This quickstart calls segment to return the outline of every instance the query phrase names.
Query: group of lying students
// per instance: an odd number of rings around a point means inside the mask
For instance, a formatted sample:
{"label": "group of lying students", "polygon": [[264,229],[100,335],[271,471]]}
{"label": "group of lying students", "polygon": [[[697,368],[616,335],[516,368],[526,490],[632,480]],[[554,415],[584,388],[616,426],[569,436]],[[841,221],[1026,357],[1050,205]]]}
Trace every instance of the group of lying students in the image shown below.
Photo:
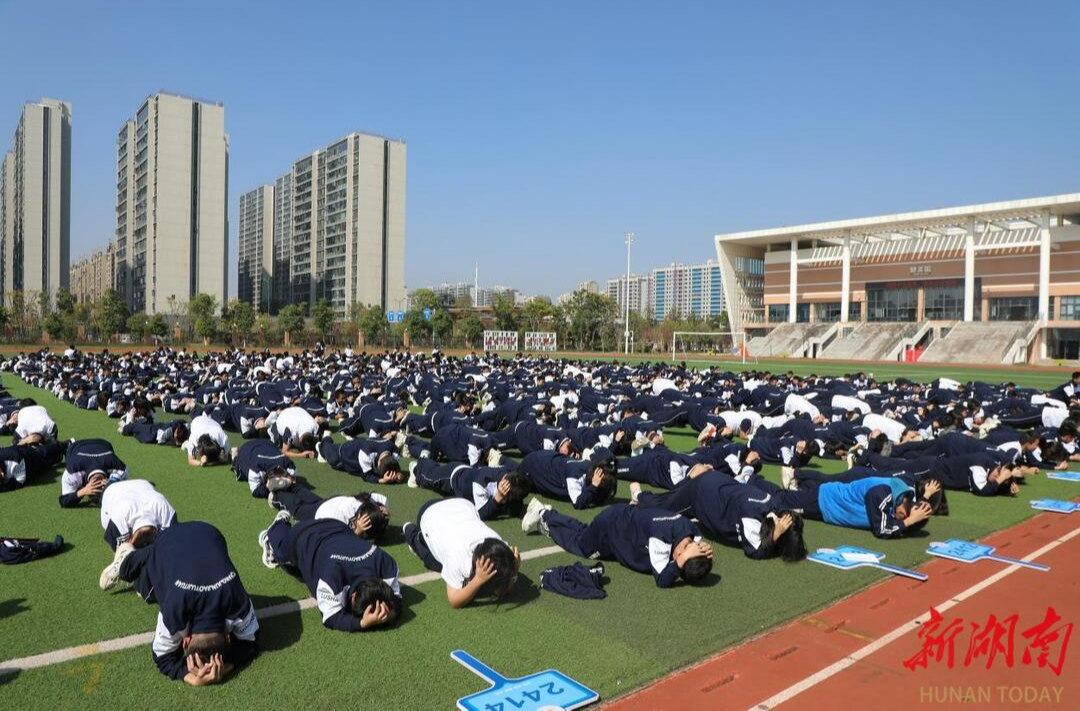
{"label": "group of lying students", "polygon": [[[71,347],[62,353],[43,350],[3,361],[0,366],[77,408],[100,411],[117,420],[118,433],[148,445],[181,448],[190,466],[228,465],[255,498],[266,500],[277,514],[258,538],[265,566],[286,568],[303,578],[328,628],[355,632],[395,623],[403,608],[397,562],[377,544],[391,525],[389,499],[372,490],[324,499],[298,479],[294,459],[309,457],[380,487],[402,483],[437,493],[401,530],[410,549],[445,581],[449,604],[459,609],[480,596],[510,595],[520,570],[521,554],[485,522],[500,517],[520,517],[523,531],[550,536],[557,545],[580,558],[615,561],[654,578],[659,587],[706,582],[712,574],[714,552],[704,538],[742,549],[749,558],[804,559],[803,519],[868,530],[881,539],[896,538],[925,526],[930,516],[947,514],[946,489],[982,496],[1015,495],[1028,475],[1079,460],[1080,372],[1051,392],[984,383],[877,381],[863,373],[825,378],[655,364],[624,364],[470,354],[464,358],[405,353],[306,352],[296,355],[234,350],[202,354],[163,348],[142,353],[83,353]],[[171,503],[147,481],[131,477],[107,439],[59,440],[57,424],[33,399],[0,398],[0,434],[13,434],[14,446],[0,449],[0,491],[15,489],[63,462],[59,506],[98,505],[106,541],[115,554],[98,581],[104,590],[125,582],[160,609],[152,653],[160,672],[193,685],[213,684],[255,655],[258,620],[219,531],[208,522],[180,522]],[[664,429],[686,426],[697,433],[697,447],[688,453],[666,447]],[[605,507],[589,524],[556,510],[532,493],[579,508]],[[815,458],[846,458],[846,473],[829,477],[811,465]],[[760,475],[765,462],[781,466],[780,484]],[[629,502],[613,503],[619,481],[629,483]],[[243,445],[230,447],[229,432],[241,435]]]}

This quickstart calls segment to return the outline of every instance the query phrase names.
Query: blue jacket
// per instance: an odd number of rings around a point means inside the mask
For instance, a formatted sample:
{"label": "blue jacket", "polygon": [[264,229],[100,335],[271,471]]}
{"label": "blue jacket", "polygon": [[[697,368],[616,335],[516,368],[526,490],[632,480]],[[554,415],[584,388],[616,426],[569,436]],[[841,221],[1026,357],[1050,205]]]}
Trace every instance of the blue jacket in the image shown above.
{"label": "blue jacket", "polygon": [[903,536],[906,530],[903,522],[895,518],[896,495],[894,489],[907,491],[913,493],[913,489],[897,477],[870,477],[849,483],[831,482],[822,484],[818,491],[818,504],[825,522],[835,525],[870,530],[875,537],[888,539]]}

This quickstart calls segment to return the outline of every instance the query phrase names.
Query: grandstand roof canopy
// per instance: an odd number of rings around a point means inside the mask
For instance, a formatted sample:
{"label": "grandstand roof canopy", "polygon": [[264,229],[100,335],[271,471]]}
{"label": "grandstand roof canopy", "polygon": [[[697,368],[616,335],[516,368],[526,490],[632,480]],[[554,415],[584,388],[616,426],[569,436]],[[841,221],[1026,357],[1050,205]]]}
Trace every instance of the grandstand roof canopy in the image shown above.
{"label": "grandstand roof canopy", "polygon": [[736,243],[761,246],[799,240],[815,239],[827,243],[841,243],[844,237],[850,237],[853,242],[901,240],[929,236],[966,233],[968,224],[972,221],[986,223],[993,229],[1011,230],[1040,226],[1039,219],[1045,211],[1052,216],[1066,216],[1080,221],[1080,192],[1053,196],[894,214],[715,235],[716,243]]}

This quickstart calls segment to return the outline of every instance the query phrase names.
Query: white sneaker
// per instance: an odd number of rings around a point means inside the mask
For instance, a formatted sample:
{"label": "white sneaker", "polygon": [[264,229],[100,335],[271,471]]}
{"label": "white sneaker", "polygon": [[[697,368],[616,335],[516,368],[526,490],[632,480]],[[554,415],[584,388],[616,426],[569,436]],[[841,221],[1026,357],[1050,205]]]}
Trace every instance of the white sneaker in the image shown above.
{"label": "white sneaker", "polygon": [[229,450],[229,461],[235,460],[237,456],[239,451],[237,447],[234,447]]}
{"label": "white sneaker", "polygon": [[782,467],[781,474],[782,485],[784,489],[793,491],[798,490],[798,483],[795,474],[795,469],[792,467]]}
{"label": "white sneaker", "polygon": [[495,467],[499,466],[502,460],[502,453],[496,449],[493,448],[489,450],[487,458],[487,463],[489,467]]}
{"label": "white sneaker", "polygon": [[410,488],[419,488],[417,478],[415,472],[417,465],[417,461],[413,460],[409,465],[409,476],[407,482],[407,486]]}
{"label": "white sneaker", "polygon": [[[275,559],[269,540],[269,527],[258,534],[258,541],[262,552],[261,557],[264,566],[271,569],[279,567],[278,563]],[[291,516],[286,510],[279,511],[271,525],[272,526],[279,521],[284,520],[291,520]]]}
{"label": "white sneaker", "polygon": [[406,435],[403,431],[399,430],[394,440],[395,447],[400,450],[405,446],[406,440]]}
{"label": "white sneaker", "polygon": [[631,504],[636,505],[638,502],[638,498],[642,490],[641,484],[637,482],[630,482],[629,488],[631,495]]}
{"label": "white sneaker", "polygon": [[317,462],[324,464],[328,463],[322,454],[319,446],[316,446],[316,456]]}
{"label": "white sneaker", "polygon": [[99,587],[103,590],[108,590],[115,586],[120,580],[120,569],[123,562],[136,548],[130,543],[125,542],[119,545],[115,551],[113,560],[101,573],[99,577]]}
{"label": "white sneaker", "polygon": [[856,459],[856,453],[853,451],[847,453],[846,458],[847,468],[848,470],[852,469],[855,465]]}
{"label": "white sneaker", "polygon": [[533,533],[540,532],[546,534],[547,528],[542,519],[542,514],[547,511],[551,510],[551,506],[543,504],[539,499],[533,497],[530,502],[522,520],[522,531],[526,533]]}

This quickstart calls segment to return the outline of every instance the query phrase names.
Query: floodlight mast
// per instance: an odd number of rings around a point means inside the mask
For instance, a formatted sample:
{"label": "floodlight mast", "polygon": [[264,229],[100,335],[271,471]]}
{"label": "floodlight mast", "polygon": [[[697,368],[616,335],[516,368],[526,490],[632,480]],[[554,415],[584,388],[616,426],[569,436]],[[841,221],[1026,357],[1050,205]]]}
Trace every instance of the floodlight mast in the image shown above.
{"label": "floodlight mast", "polygon": [[626,232],[624,236],[627,252],[627,264],[625,280],[625,295],[624,336],[624,352],[627,356],[630,352],[630,332],[629,323],[630,301],[630,280],[631,258],[631,248],[634,238],[634,232]]}

